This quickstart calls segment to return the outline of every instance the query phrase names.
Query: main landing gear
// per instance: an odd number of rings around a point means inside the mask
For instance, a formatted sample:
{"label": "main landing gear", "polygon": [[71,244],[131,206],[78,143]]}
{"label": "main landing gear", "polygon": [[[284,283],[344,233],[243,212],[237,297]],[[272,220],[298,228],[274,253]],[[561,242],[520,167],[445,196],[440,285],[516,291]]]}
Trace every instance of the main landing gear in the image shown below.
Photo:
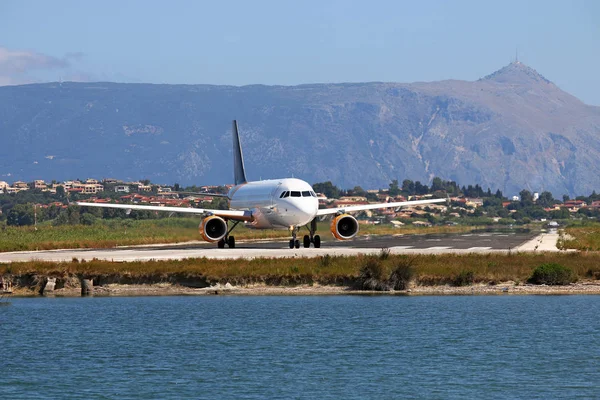
{"label": "main landing gear", "polygon": [[[238,225],[240,221],[235,221],[233,225],[227,232],[224,238],[220,239],[217,243],[218,248],[223,249],[227,243],[229,248],[235,248],[235,238],[234,236],[230,236],[229,233]],[[225,220],[228,225],[229,220]]]}
{"label": "main landing gear", "polygon": [[320,236],[315,234],[316,233],[317,225],[317,221],[316,216],[311,222],[309,228],[308,226],[309,231],[309,235],[305,235],[303,239],[305,249],[310,247],[310,243],[314,243],[313,244],[315,248],[320,248],[321,246],[321,240]]}
{"label": "main landing gear", "polygon": [[[313,244],[315,248],[321,248],[321,241],[320,236],[315,234],[317,226],[317,222],[316,218],[311,221],[309,228],[308,226],[309,231],[309,235],[304,235],[303,240],[303,248],[309,248],[311,243]],[[292,230],[292,238],[289,243],[290,250],[291,249],[300,247],[300,241],[297,239],[298,227],[294,227]]]}

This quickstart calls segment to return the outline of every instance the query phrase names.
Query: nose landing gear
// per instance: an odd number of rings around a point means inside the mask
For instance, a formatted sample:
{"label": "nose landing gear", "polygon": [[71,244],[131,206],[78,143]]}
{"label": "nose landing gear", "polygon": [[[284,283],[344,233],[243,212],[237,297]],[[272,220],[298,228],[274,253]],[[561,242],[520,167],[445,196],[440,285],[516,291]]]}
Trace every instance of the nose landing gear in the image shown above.
{"label": "nose landing gear", "polygon": [[297,250],[300,246],[300,243],[298,239],[297,238],[297,233],[299,229],[297,226],[291,228],[292,235],[292,239],[289,242],[289,247],[290,249],[297,248]]}
{"label": "nose landing gear", "polygon": [[[321,248],[321,239],[319,235],[315,234],[317,227],[317,221],[315,217],[307,227],[309,231],[309,235],[303,235],[303,248],[310,248],[311,242],[315,248]],[[296,248],[297,250],[300,246],[300,242],[297,238],[297,234],[300,227],[296,226],[290,228],[292,234],[292,238],[289,242],[290,249]]]}

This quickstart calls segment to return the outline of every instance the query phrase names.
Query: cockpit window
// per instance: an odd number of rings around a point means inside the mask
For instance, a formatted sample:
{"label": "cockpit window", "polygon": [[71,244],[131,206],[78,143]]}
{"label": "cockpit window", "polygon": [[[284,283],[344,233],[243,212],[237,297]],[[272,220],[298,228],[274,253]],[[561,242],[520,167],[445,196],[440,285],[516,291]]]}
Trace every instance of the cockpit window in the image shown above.
{"label": "cockpit window", "polygon": [[299,191],[291,191],[291,197],[301,197],[301,192]]}
{"label": "cockpit window", "polygon": [[288,191],[284,191],[280,196],[280,198],[283,198],[288,197],[290,192]]}
{"label": "cockpit window", "polygon": [[310,192],[311,191],[303,191],[302,193],[302,197],[311,197]]}
{"label": "cockpit window", "polygon": [[311,196],[313,197],[317,197],[316,193],[314,191],[310,191]]}

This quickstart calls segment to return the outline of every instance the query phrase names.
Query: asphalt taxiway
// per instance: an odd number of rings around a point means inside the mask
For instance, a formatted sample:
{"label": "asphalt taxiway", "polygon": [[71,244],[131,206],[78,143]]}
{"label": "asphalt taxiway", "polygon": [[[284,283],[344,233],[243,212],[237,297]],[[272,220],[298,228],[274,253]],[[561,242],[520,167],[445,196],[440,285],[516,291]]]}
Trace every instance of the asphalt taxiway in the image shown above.
{"label": "asphalt taxiway", "polygon": [[329,237],[324,237],[321,249],[310,248],[288,249],[288,241],[239,241],[234,249],[217,249],[215,244],[200,242],[177,244],[122,247],[106,249],[72,249],[0,253],[0,263],[37,260],[59,262],[64,261],[97,259],[122,262],[129,261],[159,260],[197,258],[223,259],[269,257],[313,257],[326,255],[351,255],[377,253],[386,248],[393,254],[432,254],[455,253],[479,253],[539,251],[557,251],[556,247],[557,233],[505,232],[481,232],[479,233],[415,235],[362,236],[350,241],[341,242]]}

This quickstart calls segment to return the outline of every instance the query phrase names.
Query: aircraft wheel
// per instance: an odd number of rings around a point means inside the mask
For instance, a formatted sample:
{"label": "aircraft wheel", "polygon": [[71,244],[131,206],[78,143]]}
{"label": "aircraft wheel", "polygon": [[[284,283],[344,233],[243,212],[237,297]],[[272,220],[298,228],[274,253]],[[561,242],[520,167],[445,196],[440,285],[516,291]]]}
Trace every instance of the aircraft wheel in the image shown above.
{"label": "aircraft wheel", "polygon": [[306,234],[303,238],[303,244],[304,248],[309,248],[310,246],[310,237],[307,235]]}
{"label": "aircraft wheel", "polygon": [[218,249],[219,248],[221,249],[225,247],[225,241],[226,240],[222,239],[217,242]]}
{"label": "aircraft wheel", "polygon": [[292,238],[289,242],[289,248],[292,249],[294,248],[294,241]]}
{"label": "aircraft wheel", "polygon": [[300,245],[300,241],[299,240],[295,240],[295,248],[298,249],[299,249]]}
{"label": "aircraft wheel", "polygon": [[228,246],[231,248],[235,248],[235,240],[234,236],[229,236],[228,241]]}
{"label": "aircraft wheel", "polygon": [[316,248],[320,248],[321,246],[321,240],[319,235],[315,235],[313,239],[315,249]]}

